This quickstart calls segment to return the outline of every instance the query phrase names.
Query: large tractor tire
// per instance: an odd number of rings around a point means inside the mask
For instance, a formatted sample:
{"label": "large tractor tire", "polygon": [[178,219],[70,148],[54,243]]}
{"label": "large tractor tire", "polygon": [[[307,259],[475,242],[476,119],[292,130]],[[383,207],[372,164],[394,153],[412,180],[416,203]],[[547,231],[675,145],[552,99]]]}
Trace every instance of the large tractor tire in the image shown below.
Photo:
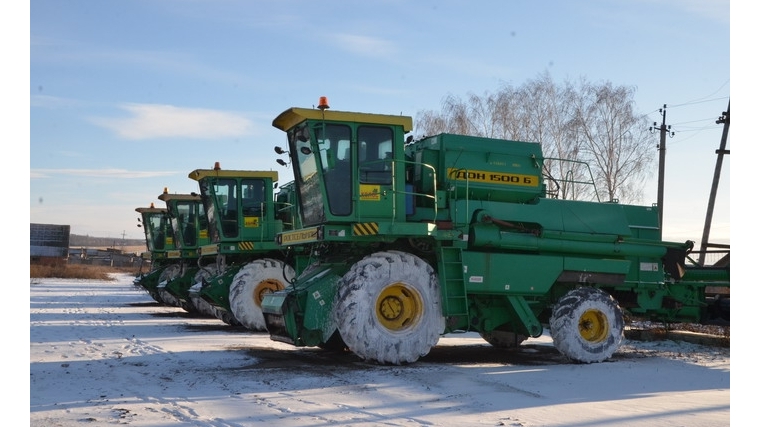
{"label": "large tractor tire", "polygon": [[179,277],[181,270],[181,266],[178,264],[174,264],[165,268],[160,274],[158,282],[159,282],[157,290],[162,301],[165,305],[180,307],[180,301],[170,293],[166,291],[166,284],[170,281]]}
{"label": "large tractor tire", "polygon": [[413,363],[426,354],[436,345],[445,327],[442,311],[438,279],[430,265],[415,255],[397,251],[375,253],[357,262],[341,280],[333,311],[333,316],[341,337],[349,350],[364,360],[385,364]]}
{"label": "large tractor tire", "polygon": [[234,277],[230,290],[230,304],[234,318],[243,326],[254,331],[265,331],[266,327],[261,306],[262,299],[266,293],[277,291],[285,288],[295,275],[293,268],[279,260],[266,258],[253,261],[244,266]]}
{"label": "large tractor tire", "polygon": [[623,313],[617,302],[607,293],[601,290],[589,287],[582,287],[569,292],[558,301],[553,310],[550,322],[550,329],[555,347],[564,355],[574,361],[586,363],[601,362],[610,358],[618,349],[622,343],[624,324]]}
{"label": "large tractor tire", "polygon": [[219,269],[215,264],[211,264],[199,269],[194,278],[194,284],[189,291],[189,300],[194,311],[201,315],[211,317],[215,317],[216,308],[207,301],[201,298],[199,294],[204,283],[203,281],[215,276],[219,274]]}

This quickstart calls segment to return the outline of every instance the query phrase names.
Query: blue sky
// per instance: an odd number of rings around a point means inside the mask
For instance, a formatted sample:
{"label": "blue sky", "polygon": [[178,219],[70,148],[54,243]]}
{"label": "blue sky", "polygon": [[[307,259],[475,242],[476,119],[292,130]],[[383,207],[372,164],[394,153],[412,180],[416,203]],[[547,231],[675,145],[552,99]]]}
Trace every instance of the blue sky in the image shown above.
{"label": "blue sky", "polygon": [[[332,109],[413,116],[424,110],[439,110],[443,97],[494,92],[507,83],[517,87],[547,71],[556,82],[581,78],[635,87],[637,110],[661,124],[660,108],[667,103],[667,122],[676,134],[667,140],[664,236],[671,240],[700,240],[723,126],[714,123],[730,103],[729,0],[655,0],[519,1],[316,1],[172,0],[155,1],[32,0],[29,9],[29,59],[30,223],[70,224],[72,233],[103,237],[143,238],[142,229],[136,227],[137,207],[163,204],[157,198],[165,186],[175,193],[197,192],[197,183],[187,177],[190,171],[220,162],[224,169],[277,170],[283,183],[292,179],[291,171],[276,164],[273,145],[284,145],[285,134],[271,126],[272,119],[288,107],[312,107],[320,96],[328,96]],[[723,163],[710,241],[729,243],[730,159],[727,155]],[[657,202],[657,164],[655,160],[643,205]]]}

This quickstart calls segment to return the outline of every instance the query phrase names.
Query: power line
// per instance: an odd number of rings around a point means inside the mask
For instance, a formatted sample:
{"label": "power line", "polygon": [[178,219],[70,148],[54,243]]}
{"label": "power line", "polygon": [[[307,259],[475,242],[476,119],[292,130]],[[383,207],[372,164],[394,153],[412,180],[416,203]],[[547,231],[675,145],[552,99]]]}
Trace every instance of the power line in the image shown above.
{"label": "power line", "polygon": [[715,124],[715,117],[712,117],[708,118],[696,120],[684,122],[675,123],[672,125],[682,125],[692,123],[703,122],[707,122],[708,120],[711,124]]}
{"label": "power line", "polygon": [[684,103],[680,104],[672,105],[668,106],[671,108],[681,107],[699,104],[703,103],[716,101],[730,99],[728,98],[730,97],[726,96],[724,97],[716,98],[701,100],[697,100]]}
{"label": "power line", "polygon": [[710,99],[704,99],[711,97],[717,93],[727,85],[731,81],[728,79],[722,83],[716,90],[709,94],[704,97],[700,98],[680,104],[672,105],[669,107],[677,107],[691,105],[718,100],[724,100],[729,98],[728,96],[720,98]]}
{"label": "power line", "polygon": [[[676,131],[680,134],[686,133],[691,134],[687,137],[674,141],[673,144],[679,144],[696,136],[703,131],[710,131],[714,130],[718,131],[722,128],[715,125],[715,117],[708,118],[675,123],[670,125],[669,128],[675,132]],[[682,125],[693,123],[702,123],[705,122],[710,122],[700,126],[685,127]],[[678,104],[681,106],[692,105],[698,103],[716,100],[718,98],[714,99],[697,102],[682,104]],[[654,111],[656,111],[662,114],[662,108]],[[727,97],[719,99],[729,99]],[[668,105],[669,109],[672,106]]]}
{"label": "power line", "polygon": [[[670,108],[681,107],[699,104],[709,102],[729,99],[729,96],[727,96],[716,98],[710,98],[724,88],[730,81],[730,79],[727,79],[714,91],[706,96],[682,103],[678,104],[669,104],[668,107]],[[657,108],[644,115],[648,116],[656,112],[660,112],[661,108]]]}

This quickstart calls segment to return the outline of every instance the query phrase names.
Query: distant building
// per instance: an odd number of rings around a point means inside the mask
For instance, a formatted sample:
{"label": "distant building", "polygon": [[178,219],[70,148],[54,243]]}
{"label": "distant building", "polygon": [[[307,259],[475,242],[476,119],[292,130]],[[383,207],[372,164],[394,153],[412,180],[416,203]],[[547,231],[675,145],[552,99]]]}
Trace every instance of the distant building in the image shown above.
{"label": "distant building", "polygon": [[68,264],[79,264],[96,265],[116,267],[133,267],[143,260],[138,255],[133,253],[126,253],[120,250],[111,248],[98,248],[73,247],[69,249]]}
{"label": "distant building", "polygon": [[30,263],[57,263],[66,262],[68,257],[70,225],[37,224],[30,222]]}

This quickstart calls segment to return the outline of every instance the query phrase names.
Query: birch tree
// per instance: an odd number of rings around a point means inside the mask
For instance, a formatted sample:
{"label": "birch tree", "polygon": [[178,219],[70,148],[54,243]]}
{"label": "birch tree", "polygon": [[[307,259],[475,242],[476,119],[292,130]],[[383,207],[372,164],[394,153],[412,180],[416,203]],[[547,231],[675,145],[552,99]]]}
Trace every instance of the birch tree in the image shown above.
{"label": "birch tree", "polygon": [[[656,151],[656,139],[648,130],[648,118],[635,112],[634,87],[614,86],[611,82],[591,83],[584,79],[574,82],[566,81],[560,85],[554,82],[547,72],[517,87],[505,85],[495,92],[481,95],[469,94],[465,100],[450,94],[445,97],[440,111],[424,110],[417,115],[416,128],[418,135],[434,135],[440,133],[451,133],[540,143],[543,150],[549,195],[560,198],[584,200],[596,198],[630,203],[639,201]],[[596,182],[596,188],[588,184]]]}

